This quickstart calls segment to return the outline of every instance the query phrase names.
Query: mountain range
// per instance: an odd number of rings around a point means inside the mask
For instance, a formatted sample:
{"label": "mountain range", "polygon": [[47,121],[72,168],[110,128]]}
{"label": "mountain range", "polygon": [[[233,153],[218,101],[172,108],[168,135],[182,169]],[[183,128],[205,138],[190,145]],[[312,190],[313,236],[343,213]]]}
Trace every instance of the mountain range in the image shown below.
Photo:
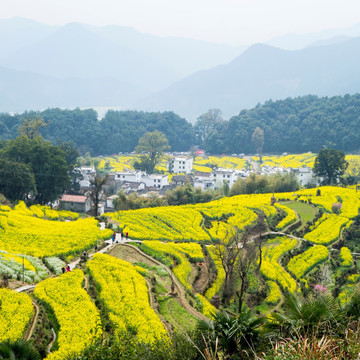
{"label": "mountain range", "polygon": [[360,24],[347,29],[329,30],[314,34],[290,35],[269,40],[266,44],[257,44],[250,46],[233,46],[175,37],[162,37],[141,33],[132,28],[112,25],[101,27],[86,24],[72,23],[61,26],[48,25],[21,18],[14,18],[0,21],[0,112],[14,112],[51,107],[111,107],[158,111],[168,110],[177,112],[192,121],[210,108],[219,108],[228,117],[268,99],[279,99],[307,94],[326,95],[339,95],[360,91],[360,71],[357,67],[360,56]]}

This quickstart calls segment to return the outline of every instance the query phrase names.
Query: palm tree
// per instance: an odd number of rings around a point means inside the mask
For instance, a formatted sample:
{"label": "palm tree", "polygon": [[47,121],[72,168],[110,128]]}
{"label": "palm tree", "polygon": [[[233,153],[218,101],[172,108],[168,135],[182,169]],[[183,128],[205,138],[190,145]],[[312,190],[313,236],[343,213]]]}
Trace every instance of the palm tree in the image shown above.
{"label": "palm tree", "polygon": [[218,342],[218,346],[224,353],[225,358],[232,356],[236,354],[240,354],[244,351],[253,351],[255,347],[259,342],[260,336],[259,326],[263,323],[264,319],[255,317],[254,313],[249,308],[243,308],[243,311],[237,316],[231,316],[226,311],[222,310],[216,313],[213,322],[201,321],[199,322],[198,329],[203,336],[205,337],[214,345]]}
{"label": "palm tree", "polygon": [[36,349],[28,342],[23,340],[19,340],[15,342],[5,341],[0,344],[0,359],[23,360],[40,360],[40,356]]}
{"label": "palm tree", "polygon": [[326,333],[333,332],[341,327],[344,313],[332,296],[326,294],[308,299],[303,299],[296,295],[290,293],[285,295],[284,302],[284,313],[272,313],[273,320],[266,324],[266,332],[268,337],[287,336],[318,336]]}

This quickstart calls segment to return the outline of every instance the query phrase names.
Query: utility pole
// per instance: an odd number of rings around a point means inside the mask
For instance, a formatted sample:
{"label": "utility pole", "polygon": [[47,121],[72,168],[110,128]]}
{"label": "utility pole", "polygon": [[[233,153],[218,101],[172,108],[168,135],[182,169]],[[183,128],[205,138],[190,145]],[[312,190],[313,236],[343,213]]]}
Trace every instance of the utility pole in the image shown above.
{"label": "utility pole", "polygon": [[24,278],[24,254],[23,257],[22,267],[23,277],[23,283],[25,283]]}

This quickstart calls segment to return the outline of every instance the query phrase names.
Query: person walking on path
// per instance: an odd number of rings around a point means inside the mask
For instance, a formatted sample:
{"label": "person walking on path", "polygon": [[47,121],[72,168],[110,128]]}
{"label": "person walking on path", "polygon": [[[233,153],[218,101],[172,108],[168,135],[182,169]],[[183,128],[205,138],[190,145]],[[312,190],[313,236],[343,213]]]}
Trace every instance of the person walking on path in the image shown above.
{"label": "person walking on path", "polygon": [[125,233],[126,237],[126,240],[128,240],[128,232]]}
{"label": "person walking on path", "polygon": [[120,235],[120,240],[122,240],[123,236],[123,232],[121,230]]}
{"label": "person walking on path", "polygon": [[68,272],[72,271],[71,270],[69,265],[67,265],[66,270]]}
{"label": "person walking on path", "polygon": [[96,243],[95,245],[95,249],[94,247],[95,251],[96,252],[97,252],[97,248],[98,250],[97,245]]}

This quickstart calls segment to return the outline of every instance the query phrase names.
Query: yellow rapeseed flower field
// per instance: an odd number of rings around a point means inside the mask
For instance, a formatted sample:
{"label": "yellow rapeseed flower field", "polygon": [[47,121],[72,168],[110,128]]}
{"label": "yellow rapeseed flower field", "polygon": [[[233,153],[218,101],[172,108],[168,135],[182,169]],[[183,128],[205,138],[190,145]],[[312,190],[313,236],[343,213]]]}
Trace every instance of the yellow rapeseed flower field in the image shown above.
{"label": "yellow rapeseed flower field", "polygon": [[157,340],[167,339],[168,337],[166,329],[155,312],[150,306],[148,290],[145,279],[137,272],[133,265],[125,261],[115,258],[111,256],[98,253],[88,263],[88,267],[95,281],[100,287],[99,297],[103,300],[109,314],[109,318],[115,329],[115,334],[120,341],[122,333],[126,333],[130,328],[135,333],[139,341],[152,344]]}
{"label": "yellow rapeseed flower field", "polygon": [[98,239],[109,239],[112,233],[110,229],[102,230],[98,229],[98,222],[93,218],[80,219],[68,222],[46,220],[33,215],[33,211],[27,209],[25,205],[19,204],[14,210],[0,209],[0,250],[4,250],[10,253],[31,255],[37,257],[57,255],[63,254],[67,255],[79,252],[94,245]]}
{"label": "yellow rapeseed flower field", "polygon": [[74,271],[66,273],[56,278],[49,278],[39,283],[35,289],[34,295],[42,301],[51,307],[59,324],[60,328],[58,336],[58,341],[59,349],[46,357],[47,360],[63,360],[68,353],[74,353],[78,354],[92,343],[101,337],[102,333],[100,315],[95,305],[91,300],[88,294],[82,287],[84,276],[83,272],[76,268]]}
{"label": "yellow rapeseed flower field", "polygon": [[0,343],[7,340],[13,342],[22,338],[24,332],[27,325],[31,319],[34,310],[30,296],[25,293],[18,293],[9,289],[0,288]]}

